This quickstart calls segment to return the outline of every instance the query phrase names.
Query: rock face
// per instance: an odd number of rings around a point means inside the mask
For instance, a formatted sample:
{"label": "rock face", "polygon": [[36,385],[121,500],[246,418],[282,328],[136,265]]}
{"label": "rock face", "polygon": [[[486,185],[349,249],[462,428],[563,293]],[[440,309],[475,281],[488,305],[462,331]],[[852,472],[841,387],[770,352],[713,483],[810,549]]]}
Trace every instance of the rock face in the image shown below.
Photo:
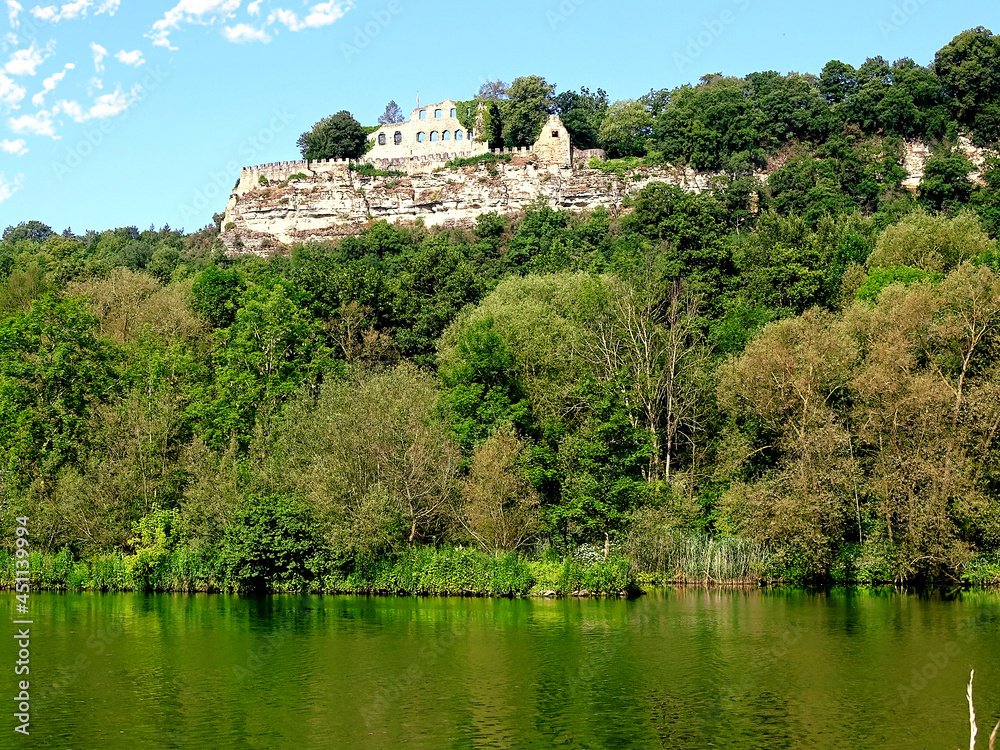
{"label": "rock face", "polygon": [[[312,164],[304,179],[302,163],[291,162],[244,170],[240,185],[230,198],[223,222],[222,239],[231,253],[267,254],[294,243],[320,241],[359,233],[374,222],[384,220],[394,223],[419,221],[428,226],[472,227],[481,213],[516,214],[538,199],[557,209],[591,210],[601,205],[614,215],[621,211],[624,198],[654,182],[665,182],[696,193],[710,189],[719,176],[687,169],[663,167],[639,168],[623,177],[587,167],[581,159],[574,164],[552,163],[542,153],[514,154],[511,161],[456,168],[446,168],[441,160],[416,163],[401,177],[370,177],[349,170],[346,162]],[[908,176],[903,185],[915,191],[922,177],[929,150],[922,142],[907,143],[903,161]],[[977,167],[981,167],[987,154],[964,140],[961,147]],[[555,138],[553,147],[569,148]],[[766,171],[754,176],[766,183]],[[980,179],[978,171],[971,178]]]}
{"label": "rock face", "polygon": [[370,177],[342,170],[318,173],[305,179],[294,178],[232,196],[224,216],[222,238],[232,253],[266,253],[280,245],[323,240],[358,233],[375,221],[385,220],[391,223],[422,221],[426,226],[473,227],[478,215],[487,212],[511,214],[523,211],[532,201],[543,200],[556,209],[590,210],[602,205],[614,214],[620,211],[624,197],[654,182],[667,182],[698,193],[711,187],[711,179],[692,171],[663,168],[638,169],[624,178],[598,170],[564,165],[540,165],[532,158],[515,158],[510,162],[452,169],[429,163],[428,170],[403,177]]}

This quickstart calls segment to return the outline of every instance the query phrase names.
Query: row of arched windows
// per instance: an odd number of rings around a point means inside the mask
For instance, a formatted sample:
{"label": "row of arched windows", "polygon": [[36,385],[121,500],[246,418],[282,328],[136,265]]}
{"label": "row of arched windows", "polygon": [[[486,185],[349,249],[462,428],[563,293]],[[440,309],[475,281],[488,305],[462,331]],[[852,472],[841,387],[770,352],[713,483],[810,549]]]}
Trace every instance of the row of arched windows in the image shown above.
{"label": "row of arched windows", "polygon": [[[429,139],[431,142],[435,142],[439,140],[448,141],[452,139],[452,135],[451,132],[446,130],[439,134],[438,131],[431,131],[429,135]],[[461,141],[465,138],[462,130],[456,130],[454,134],[454,140]],[[421,131],[417,133],[417,141],[423,143],[427,138],[427,134]]]}
{"label": "row of arched windows", "polygon": [[[431,131],[428,138],[431,142],[452,140],[452,132],[446,130],[439,133],[438,131]],[[461,141],[465,139],[466,135],[461,129],[454,131],[454,140]],[[403,137],[400,131],[396,131],[394,135],[394,141],[395,145],[401,145],[403,141]],[[428,137],[426,133],[422,131],[417,133],[416,140],[421,143],[427,141]],[[387,139],[385,133],[378,133],[378,145],[386,145]],[[472,132],[468,131],[468,138],[472,139]]]}

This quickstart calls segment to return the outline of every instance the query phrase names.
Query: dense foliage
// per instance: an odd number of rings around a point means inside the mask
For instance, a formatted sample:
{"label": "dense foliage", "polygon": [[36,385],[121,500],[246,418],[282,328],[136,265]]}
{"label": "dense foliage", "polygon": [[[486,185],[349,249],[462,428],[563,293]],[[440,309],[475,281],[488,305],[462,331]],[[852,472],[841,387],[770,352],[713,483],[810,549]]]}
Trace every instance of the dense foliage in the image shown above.
{"label": "dense foliage", "polygon": [[[299,149],[303,159],[310,160],[343,159],[354,159],[364,154],[366,145],[367,133],[357,120],[347,111],[342,111],[318,121],[309,131],[300,134],[296,144]],[[385,116],[390,114],[388,107]]]}
{"label": "dense foliage", "polygon": [[[46,553],[53,580],[104,587],[446,591],[619,590],[631,584],[627,566],[663,578],[842,580],[1000,579],[1000,261],[1000,169],[988,162],[977,182],[955,141],[959,125],[985,141],[1000,96],[990,77],[995,38],[980,28],[961,35],[939,53],[935,68],[869,61],[858,70],[831,62],[820,77],[753,74],[745,79],[710,77],[697,86],[610,105],[602,91],[550,97],[578,133],[623,155],[657,153],[730,172],[711,192],[696,194],[655,182],[629,199],[622,215],[562,213],[540,201],[516,218],[485,212],[470,231],[374,223],[360,235],[268,257],[226,258],[213,229],[185,236],[166,228],[58,234],[36,220],[6,229],[0,242],[0,460],[4,540],[16,515],[30,515],[34,549]],[[919,194],[901,189],[901,139],[918,134],[936,146]],[[522,125],[541,114],[551,93],[541,79],[505,88],[496,108],[530,90]],[[767,187],[747,179],[744,170],[773,159]]]}

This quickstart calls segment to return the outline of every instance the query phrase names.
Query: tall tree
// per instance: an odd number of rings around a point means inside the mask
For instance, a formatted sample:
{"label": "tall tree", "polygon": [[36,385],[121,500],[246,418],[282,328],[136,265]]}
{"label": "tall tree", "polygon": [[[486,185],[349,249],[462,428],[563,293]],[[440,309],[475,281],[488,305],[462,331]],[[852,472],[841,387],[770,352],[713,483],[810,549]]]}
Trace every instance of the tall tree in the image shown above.
{"label": "tall tree", "polygon": [[390,100],[386,107],[385,111],[378,119],[379,125],[403,123],[405,119],[403,111],[394,100]]}
{"label": "tall tree", "polygon": [[317,122],[310,131],[301,134],[296,143],[304,159],[312,160],[358,158],[365,152],[366,135],[361,125],[349,112],[345,110]]}
{"label": "tall tree", "polygon": [[555,87],[547,83],[545,79],[539,76],[528,76],[516,78],[507,91],[507,100],[502,103],[501,112],[503,119],[503,137],[505,145],[509,147],[531,145],[538,139],[541,129],[549,114],[553,112]]}

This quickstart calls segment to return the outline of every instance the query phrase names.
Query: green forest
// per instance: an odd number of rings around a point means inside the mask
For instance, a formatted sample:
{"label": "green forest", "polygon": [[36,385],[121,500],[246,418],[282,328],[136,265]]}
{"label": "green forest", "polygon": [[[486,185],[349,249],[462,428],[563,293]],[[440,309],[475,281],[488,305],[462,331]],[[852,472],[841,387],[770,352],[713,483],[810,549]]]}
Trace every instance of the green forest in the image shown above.
{"label": "green forest", "polygon": [[[871,58],[857,68],[833,60],[817,75],[762,72],[739,78],[706,75],[699,83],[608,105],[604,92],[557,93],[537,75],[517,80],[494,107],[498,134],[516,140],[520,121],[559,111],[580,147],[605,147],[620,172],[662,162],[722,172],[715,190],[697,195],[657,182],[629,197],[620,215],[557,211],[540,201],[516,218],[485,212],[468,231],[373,223],[359,236],[289,248],[268,258],[226,256],[215,225],[194,233],[128,227],[74,234],[31,219],[6,228],[0,242],[0,538],[8,551],[3,581],[12,581],[15,518],[29,516],[33,574],[42,586],[113,590],[354,591],[516,594],[623,591],[657,581],[1000,583],[1000,161],[990,157],[977,175],[958,138],[991,148],[1000,136],[1000,39],[979,27],[948,42],[929,66]],[[916,193],[902,188],[904,138],[931,146],[924,182]],[[751,175],[766,165],[766,185]]]}

